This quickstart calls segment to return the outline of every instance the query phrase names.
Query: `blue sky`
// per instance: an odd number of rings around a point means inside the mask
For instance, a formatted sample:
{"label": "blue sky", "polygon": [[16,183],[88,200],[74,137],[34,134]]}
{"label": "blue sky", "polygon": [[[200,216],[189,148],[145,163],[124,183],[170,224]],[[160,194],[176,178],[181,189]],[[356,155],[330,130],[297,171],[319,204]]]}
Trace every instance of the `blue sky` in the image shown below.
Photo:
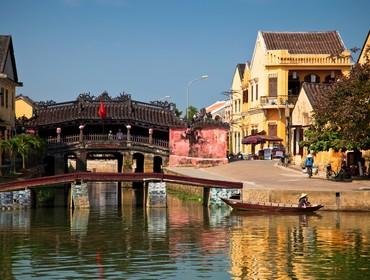
{"label": "blue sky", "polygon": [[181,111],[186,105],[186,92],[188,82],[204,74],[209,74],[209,79],[192,84],[190,88],[190,104],[200,108],[226,97],[221,93],[230,89],[231,81],[236,64],[250,60],[258,31],[315,31],[338,30],[347,48],[361,47],[370,27],[370,1],[313,0],[307,1],[273,0],[11,0],[1,0],[0,34],[12,34],[19,78],[25,85],[17,91],[37,101],[44,100],[67,101],[76,99],[79,93],[88,92],[96,96],[105,90],[113,97],[124,91],[131,94],[133,99],[143,101],[159,100],[169,96],[171,101],[176,103]]}

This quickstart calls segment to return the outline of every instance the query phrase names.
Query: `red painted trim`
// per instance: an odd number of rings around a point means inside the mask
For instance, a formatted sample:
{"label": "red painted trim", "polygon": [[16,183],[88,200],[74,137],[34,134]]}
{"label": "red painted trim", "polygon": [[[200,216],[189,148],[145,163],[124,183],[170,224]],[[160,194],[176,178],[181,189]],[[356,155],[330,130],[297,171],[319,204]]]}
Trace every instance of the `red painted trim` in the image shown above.
{"label": "red painted trim", "polygon": [[121,181],[132,182],[137,181],[141,182],[150,181],[160,181],[169,182],[192,185],[203,187],[208,187],[230,189],[243,189],[243,183],[234,181],[212,180],[208,179],[184,176],[171,175],[160,173],[119,173],[77,172],[73,173],[65,174],[35,178],[10,182],[0,184],[0,191],[13,191],[28,188],[47,186],[58,184],[70,183],[77,181]]}

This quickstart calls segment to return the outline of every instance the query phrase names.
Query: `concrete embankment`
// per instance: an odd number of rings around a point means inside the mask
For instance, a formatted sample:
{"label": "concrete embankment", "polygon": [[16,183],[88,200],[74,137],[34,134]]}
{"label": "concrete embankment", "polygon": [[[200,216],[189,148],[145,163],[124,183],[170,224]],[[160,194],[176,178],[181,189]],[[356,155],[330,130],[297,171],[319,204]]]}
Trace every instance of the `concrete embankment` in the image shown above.
{"label": "concrete embankment", "polygon": [[330,181],[319,175],[309,178],[299,170],[292,168],[285,168],[277,165],[275,161],[239,161],[220,166],[205,168],[180,167],[174,168],[168,168],[167,172],[190,176],[223,180],[240,181],[244,184],[242,195],[243,201],[266,202],[274,202],[292,204],[297,203],[299,197],[301,193],[307,193],[311,203],[324,205],[323,210],[356,211],[370,211],[370,180],[354,180],[351,182],[340,182]]}

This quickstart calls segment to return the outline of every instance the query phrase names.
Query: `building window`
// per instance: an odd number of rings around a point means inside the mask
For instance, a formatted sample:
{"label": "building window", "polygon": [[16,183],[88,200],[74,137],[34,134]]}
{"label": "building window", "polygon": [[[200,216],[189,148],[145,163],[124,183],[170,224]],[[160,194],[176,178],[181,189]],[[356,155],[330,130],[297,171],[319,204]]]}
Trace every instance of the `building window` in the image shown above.
{"label": "building window", "polygon": [[5,107],[8,108],[9,107],[8,103],[9,105],[9,94],[8,89],[6,89],[5,94]]}
{"label": "building window", "polygon": [[15,91],[13,88],[12,93],[12,98],[11,96],[12,102],[12,109],[14,112],[15,106]]}
{"label": "building window", "polygon": [[244,90],[243,93],[243,103],[248,103],[248,90]]}
{"label": "building window", "polygon": [[258,101],[258,84],[256,84],[256,101]]}
{"label": "building window", "polygon": [[326,76],[325,79],[324,83],[334,83],[336,79],[336,75],[334,71],[332,71],[331,74]]}
{"label": "building window", "polygon": [[0,93],[0,106],[3,107],[4,107],[4,88],[1,88]]}
{"label": "building window", "polygon": [[277,97],[277,78],[275,77],[270,77],[269,80],[269,96],[272,97]]}
{"label": "building window", "polygon": [[268,124],[268,135],[271,136],[277,136],[277,124]]}
{"label": "building window", "polygon": [[251,86],[251,102],[253,102],[253,93],[254,95],[253,90],[253,83]]}
{"label": "building window", "polygon": [[314,74],[310,74],[306,76],[305,76],[304,80],[305,82],[314,83],[320,83],[320,77],[318,75]]}
{"label": "building window", "polygon": [[297,96],[299,93],[301,85],[300,82],[299,77],[296,72],[292,72],[297,74],[293,75],[289,75],[288,78],[288,95],[293,95]]}

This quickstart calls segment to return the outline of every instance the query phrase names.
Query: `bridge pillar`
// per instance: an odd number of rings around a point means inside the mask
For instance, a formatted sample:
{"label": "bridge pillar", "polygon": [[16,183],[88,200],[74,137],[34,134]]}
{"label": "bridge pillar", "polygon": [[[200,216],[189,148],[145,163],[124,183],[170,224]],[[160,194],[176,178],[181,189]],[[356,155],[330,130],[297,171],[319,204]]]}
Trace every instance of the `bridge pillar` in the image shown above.
{"label": "bridge pillar", "polygon": [[145,154],[144,157],[144,171],[145,173],[149,173],[153,172],[153,166],[154,166],[153,162],[153,158],[154,158],[152,154]]}
{"label": "bridge pillar", "polygon": [[144,205],[149,208],[167,208],[167,198],[166,183],[164,182],[145,182],[144,185]]}
{"label": "bridge pillar", "polygon": [[83,151],[81,151],[76,154],[76,171],[81,172],[85,172],[87,169],[87,152]]}
{"label": "bridge pillar", "polygon": [[121,199],[119,203],[124,207],[132,207],[136,206],[136,193],[134,189],[132,187],[132,183],[124,182],[121,184],[123,185],[120,190],[121,190]]}
{"label": "bridge pillar", "polygon": [[209,206],[210,198],[210,188],[206,187],[204,187],[203,190],[203,205],[204,207],[208,207]]}
{"label": "bridge pillar", "polygon": [[88,190],[87,183],[85,183],[81,182],[80,184],[74,183],[71,184],[70,199],[69,207],[80,208],[89,208],[90,206],[88,194]]}
{"label": "bridge pillar", "polygon": [[131,173],[132,171],[132,167],[133,161],[132,154],[129,152],[125,152],[121,153],[123,157],[122,169],[121,172],[124,173]]}

